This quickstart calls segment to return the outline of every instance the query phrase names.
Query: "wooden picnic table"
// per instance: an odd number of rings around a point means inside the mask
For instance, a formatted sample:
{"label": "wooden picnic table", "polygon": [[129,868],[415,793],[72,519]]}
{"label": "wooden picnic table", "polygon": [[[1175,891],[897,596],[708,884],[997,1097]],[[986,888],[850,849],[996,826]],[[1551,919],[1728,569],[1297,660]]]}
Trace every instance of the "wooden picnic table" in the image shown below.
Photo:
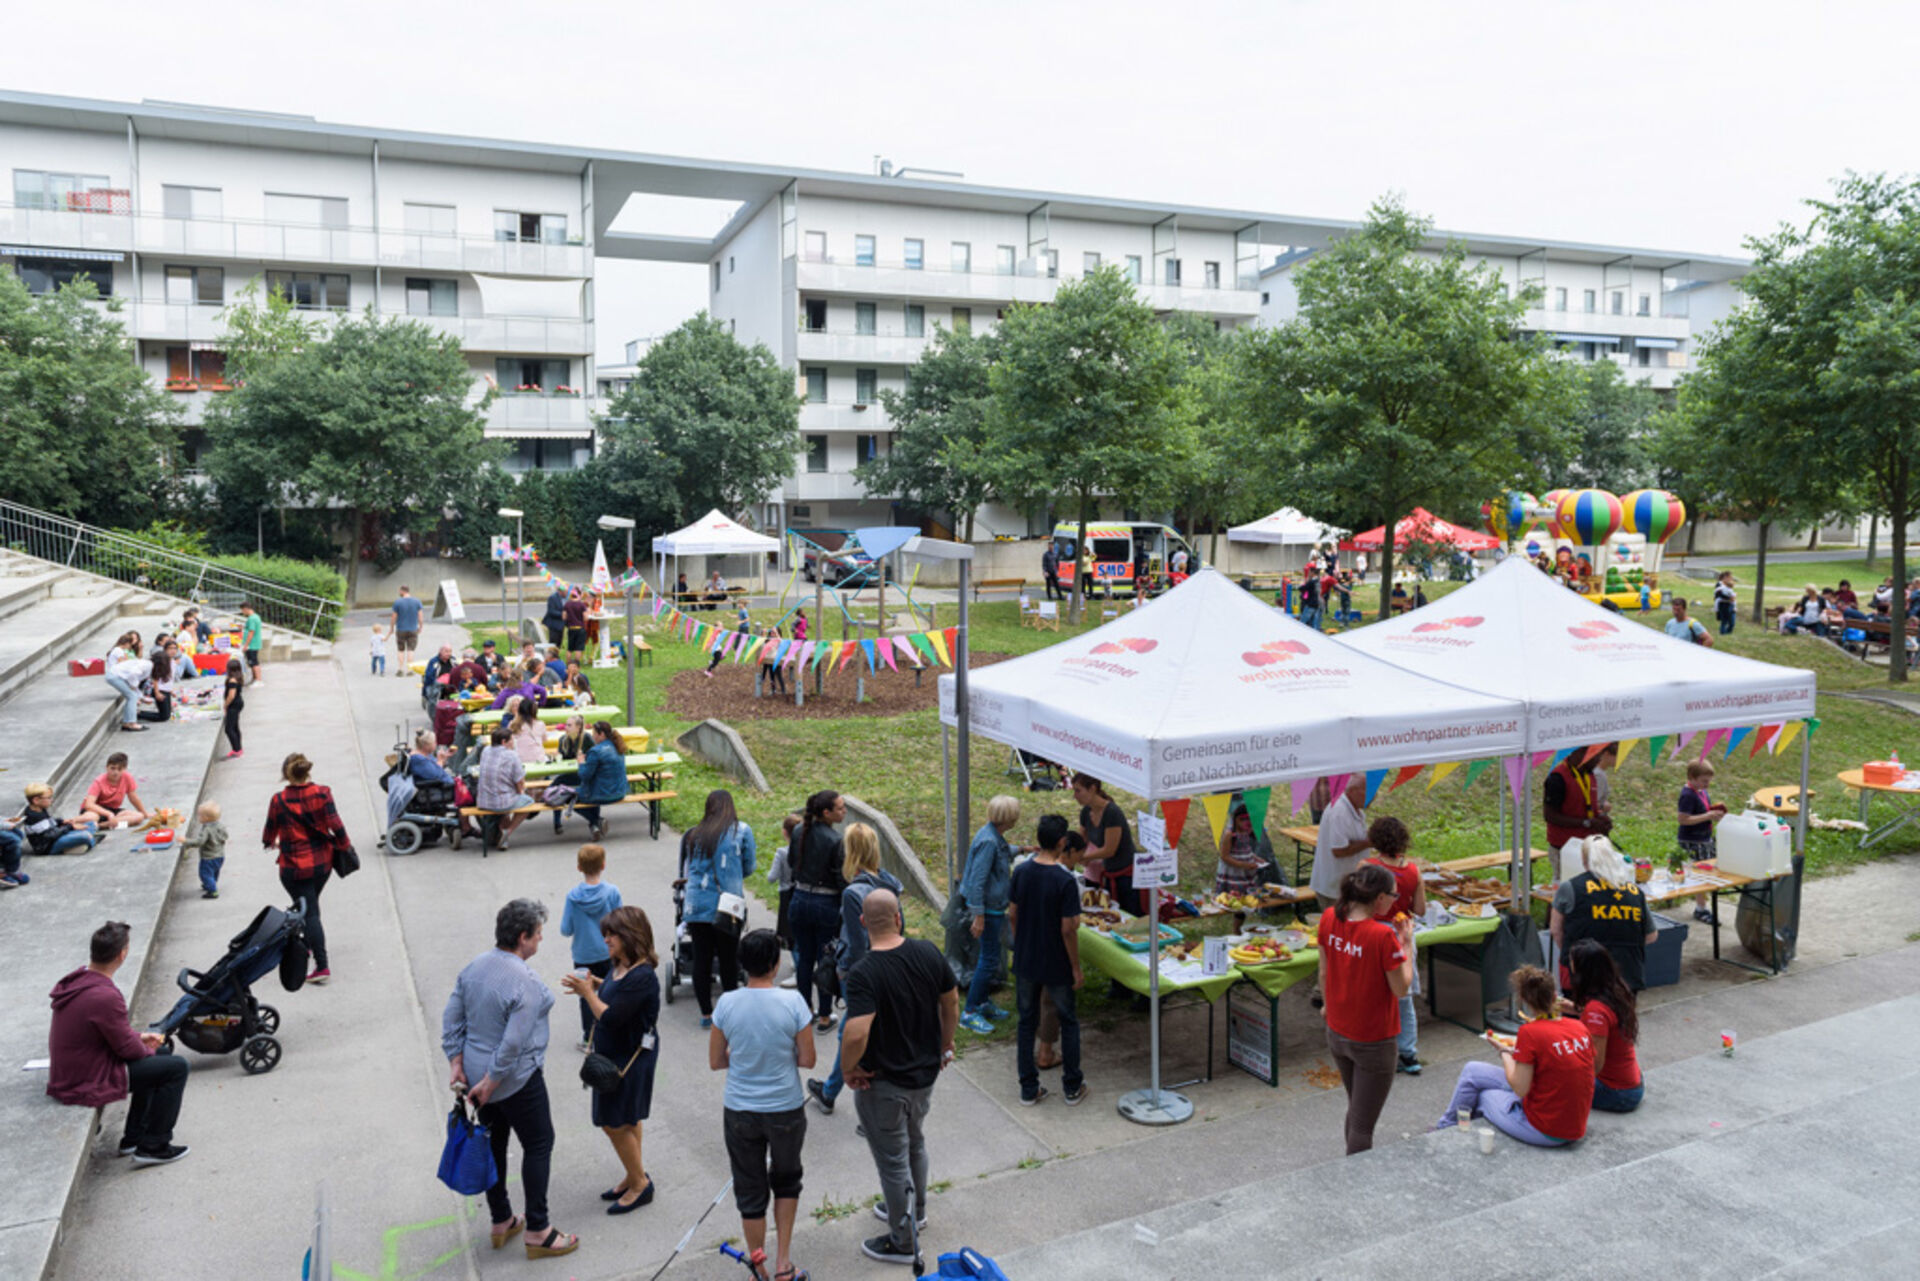
{"label": "wooden picnic table", "polygon": [[[1797,817],[1799,813],[1799,783],[1793,783],[1788,785],[1760,788],[1753,793],[1749,802],[1750,807],[1787,818]],[[1810,788],[1807,793],[1809,798],[1816,794]]]}
{"label": "wooden picnic table", "polygon": [[[1705,897],[1707,901],[1714,959],[1754,972],[1778,974],[1784,967],[1777,941],[1777,896],[1781,887],[1792,879],[1789,872],[1770,878],[1755,878],[1717,869],[1706,871],[1695,868],[1682,881],[1674,882],[1660,869],[1653,878],[1639,885],[1649,907],[1663,906],[1687,899]],[[1727,894],[1753,894],[1765,899],[1767,906],[1767,935],[1772,945],[1767,967],[1756,966],[1721,955],[1719,899]],[[1532,899],[1551,905],[1554,889],[1548,885],[1533,889]]]}
{"label": "wooden picnic table", "polygon": [[[1910,824],[1920,823],[1920,786],[1872,783],[1865,781],[1864,768],[1840,772],[1838,779],[1845,787],[1859,794],[1859,820],[1863,825],[1869,823],[1869,809],[1872,799],[1877,795],[1891,801],[1898,810],[1897,815],[1880,826],[1864,832],[1859,843],[1859,848],[1866,848],[1883,840]],[[1911,779],[1915,776],[1910,772],[1905,778]]]}

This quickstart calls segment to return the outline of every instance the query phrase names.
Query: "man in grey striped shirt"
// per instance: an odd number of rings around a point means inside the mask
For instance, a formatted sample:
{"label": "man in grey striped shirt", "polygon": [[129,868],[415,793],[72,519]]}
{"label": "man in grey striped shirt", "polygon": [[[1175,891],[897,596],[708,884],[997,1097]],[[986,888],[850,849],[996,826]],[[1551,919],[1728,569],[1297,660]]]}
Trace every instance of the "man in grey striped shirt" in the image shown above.
{"label": "man in grey striped shirt", "polygon": [[[553,994],[528,965],[541,943],[547,909],[536,900],[516,899],[504,906],[496,916],[495,947],[475,958],[461,971],[443,1014],[443,1049],[450,1062],[452,1087],[464,1088],[488,1130],[498,1178],[486,1194],[492,1220],[493,1243],[497,1247],[524,1227],[528,1258],[566,1254],[577,1248],[579,1238],[554,1231],[548,1220],[547,1194],[554,1134],[543,1071]],[[512,1213],[505,1185],[508,1131],[519,1139],[523,1149],[522,1179],[526,1197],[525,1223]]]}

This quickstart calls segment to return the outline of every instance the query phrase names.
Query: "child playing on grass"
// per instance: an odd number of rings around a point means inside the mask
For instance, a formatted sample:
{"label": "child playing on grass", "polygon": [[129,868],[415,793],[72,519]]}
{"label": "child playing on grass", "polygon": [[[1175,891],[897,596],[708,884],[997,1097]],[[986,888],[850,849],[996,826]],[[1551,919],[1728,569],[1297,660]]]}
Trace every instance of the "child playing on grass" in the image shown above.
{"label": "child playing on grass", "polygon": [[[1403,916],[1417,920],[1425,915],[1427,904],[1423,881],[1420,872],[1407,855],[1410,844],[1410,833],[1403,820],[1388,815],[1370,823],[1368,837],[1373,849],[1372,855],[1363,861],[1378,864],[1391,873],[1394,879],[1396,896],[1392,912],[1386,919],[1397,928]],[[1419,1076],[1422,1067],[1417,1054],[1418,1036],[1414,997],[1420,993],[1418,966],[1407,993],[1399,998],[1400,1024],[1397,1047],[1399,1072]]]}
{"label": "child playing on grass", "polygon": [[[1688,763],[1686,770],[1687,781],[1679,796],[1677,838],[1682,855],[1689,860],[1710,860],[1715,854],[1715,827],[1728,812],[1725,805],[1711,801],[1707,791],[1715,774],[1714,765],[1703,759]],[[1701,921],[1711,921],[1712,915],[1704,905],[1696,905],[1693,916]]]}
{"label": "child playing on grass", "polygon": [[[107,759],[105,771],[91,783],[82,806],[81,818],[96,820],[109,829],[123,821],[123,809],[130,804],[142,823],[152,816],[137,793],[137,781],[128,770],[129,758],[125,752],[114,752]],[[135,820],[128,816],[124,822],[131,826]]]}
{"label": "child playing on grass", "polygon": [[182,842],[182,850],[196,852],[203,899],[218,899],[217,882],[224,863],[225,848],[228,838],[228,831],[221,819],[222,811],[218,802],[206,801],[197,808],[198,829],[195,833]]}
{"label": "child playing on grass", "polygon": [[[564,904],[559,931],[572,940],[571,953],[576,971],[583,970],[603,979],[609,977],[611,966],[610,954],[600,928],[601,920],[623,904],[618,888],[603,881],[607,853],[602,845],[590,843],[581,845],[577,855],[577,866],[583,880],[569,891]],[[591,1009],[583,998],[579,1001],[583,1033],[580,1050],[589,1053],[594,1020]]]}
{"label": "child playing on grass", "polygon": [[388,649],[387,638],[380,624],[376,623],[372,625],[370,644],[370,664],[371,674],[377,676],[385,674]]}

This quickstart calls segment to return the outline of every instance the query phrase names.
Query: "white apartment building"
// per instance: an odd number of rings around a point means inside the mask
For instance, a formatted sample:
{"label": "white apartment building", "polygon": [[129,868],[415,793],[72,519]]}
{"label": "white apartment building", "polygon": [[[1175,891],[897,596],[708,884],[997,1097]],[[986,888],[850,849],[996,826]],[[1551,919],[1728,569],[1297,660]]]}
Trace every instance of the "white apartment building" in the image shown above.
{"label": "white apartment building", "polygon": [[[429,140],[321,125],[305,117],[262,116],[152,103],[137,106],[0,93],[0,168],[9,176],[0,210],[0,269],[14,271],[37,293],[83,274],[118,305],[142,367],[181,401],[191,423],[226,389],[220,312],[251,286],[282,289],[298,308],[324,318],[365,311],[420,320],[459,339],[473,371],[476,399],[493,383],[502,392],[487,410],[487,434],[510,442],[509,468],[572,468],[592,455],[593,359],[591,200],[585,161],[456,140]],[[188,434],[188,466],[201,441]]]}

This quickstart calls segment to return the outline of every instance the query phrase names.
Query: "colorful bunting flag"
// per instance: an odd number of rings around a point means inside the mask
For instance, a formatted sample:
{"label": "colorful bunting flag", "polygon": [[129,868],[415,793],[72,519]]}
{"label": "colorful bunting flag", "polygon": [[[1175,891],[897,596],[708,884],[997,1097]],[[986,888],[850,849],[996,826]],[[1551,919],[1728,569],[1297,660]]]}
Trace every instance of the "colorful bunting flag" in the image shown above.
{"label": "colorful bunting flag", "polygon": [[1436,765],[1429,776],[1426,790],[1431,791],[1436,784],[1460,768],[1466,762],[1458,761],[1450,761]]}
{"label": "colorful bunting flag", "polygon": [[1346,789],[1354,776],[1350,773],[1329,776],[1327,780],[1329,788],[1328,792],[1329,802],[1339,797]]}
{"label": "colorful bunting flag", "polygon": [[845,642],[841,647],[841,651],[836,661],[835,671],[843,671],[853,658],[855,654],[859,652],[859,646],[853,642]]}
{"label": "colorful bunting flag", "polygon": [[1229,811],[1231,796],[1226,793],[1202,796],[1201,800],[1207,816],[1214,843],[1218,847],[1225,828]]}
{"label": "colorful bunting flag", "polygon": [[941,664],[950,668],[953,664],[945,635],[938,632],[925,634],[927,641],[935,656]]}
{"label": "colorful bunting flag", "polygon": [[1502,762],[1516,810],[1522,802],[1524,783],[1527,771],[1527,759],[1523,756],[1504,757]]}
{"label": "colorful bunting flag", "polygon": [[1706,732],[1703,738],[1698,759],[1704,762],[1727,733],[1727,729],[1715,729]]}
{"label": "colorful bunting flag", "polygon": [[1629,760],[1632,747],[1637,745],[1640,740],[1636,738],[1632,739],[1621,740],[1618,745],[1618,760],[1623,764]]}
{"label": "colorful bunting flag", "polygon": [[1774,734],[1778,732],[1781,727],[1777,725],[1759,727],[1755,732],[1753,744],[1747,756],[1751,759],[1768,746]]}
{"label": "colorful bunting flag", "polygon": [[877,671],[875,648],[873,640],[862,639],[859,644],[870,672]]}
{"label": "colorful bunting flag", "polygon": [[1419,765],[1412,765],[1401,768],[1397,773],[1393,782],[1386,788],[1389,793],[1418,775],[1426,767]]}
{"label": "colorful bunting flag", "polygon": [[1550,760],[1556,760],[1552,752],[1543,751],[1533,754],[1530,764],[1532,769],[1538,770]]}
{"label": "colorful bunting flag", "polygon": [[928,661],[936,661],[938,657],[927,634],[921,633],[914,633],[907,638],[910,648],[918,651],[925,656]]}
{"label": "colorful bunting flag", "polygon": [[895,657],[895,647],[887,643],[886,638],[881,638],[877,645],[878,654],[890,671],[897,672],[898,668]]}
{"label": "colorful bunting flag", "polygon": [[1678,760],[1680,756],[1686,749],[1699,735],[1699,731],[1688,731],[1679,735],[1671,760]]}
{"label": "colorful bunting flag", "polygon": [[1669,739],[1669,735],[1656,735],[1648,738],[1650,765],[1658,766],[1660,754]]}
{"label": "colorful bunting flag", "polygon": [[1300,812],[1308,806],[1312,791],[1318,780],[1311,778],[1294,779],[1289,783],[1291,802],[1289,817]]}
{"label": "colorful bunting flag", "polygon": [[1272,786],[1244,790],[1243,799],[1248,813],[1252,817],[1256,834],[1264,830],[1271,798]]}
{"label": "colorful bunting flag", "polygon": [[[957,655],[958,651],[957,639],[958,635],[958,626],[946,628],[943,633],[947,653]],[[954,666],[950,662],[948,666]]]}
{"label": "colorful bunting flag", "polygon": [[1773,754],[1777,755],[1794,740],[1802,730],[1804,722],[1800,721],[1792,721],[1786,723],[1780,734],[1776,738],[1773,748]]}
{"label": "colorful bunting flag", "polygon": [[1366,784],[1364,805],[1370,806],[1378,792],[1379,788],[1387,773],[1385,768],[1366,771],[1365,776]]}
{"label": "colorful bunting flag", "polygon": [[907,636],[896,636],[892,638],[895,647],[899,654],[916,667],[922,666],[918,652]]}
{"label": "colorful bunting flag", "polygon": [[1727,741],[1726,758],[1730,759],[1734,751],[1739,745],[1751,732],[1750,727],[1740,727],[1732,730]]}
{"label": "colorful bunting flag", "polygon": [[1190,797],[1175,800],[1163,801],[1161,805],[1161,816],[1165,825],[1167,845],[1171,849],[1177,848],[1190,810]]}
{"label": "colorful bunting flag", "polygon": [[1563,749],[1553,754],[1551,760],[1552,767],[1556,767],[1571,756],[1575,749],[1570,748]]}
{"label": "colorful bunting flag", "polygon": [[1479,759],[1468,764],[1463,781],[1463,790],[1471,786],[1473,782],[1478,776],[1492,765],[1492,759]]}
{"label": "colorful bunting flag", "polygon": [[782,639],[775,654],[773,666],[783,666],[788,655],[796,642]]}

